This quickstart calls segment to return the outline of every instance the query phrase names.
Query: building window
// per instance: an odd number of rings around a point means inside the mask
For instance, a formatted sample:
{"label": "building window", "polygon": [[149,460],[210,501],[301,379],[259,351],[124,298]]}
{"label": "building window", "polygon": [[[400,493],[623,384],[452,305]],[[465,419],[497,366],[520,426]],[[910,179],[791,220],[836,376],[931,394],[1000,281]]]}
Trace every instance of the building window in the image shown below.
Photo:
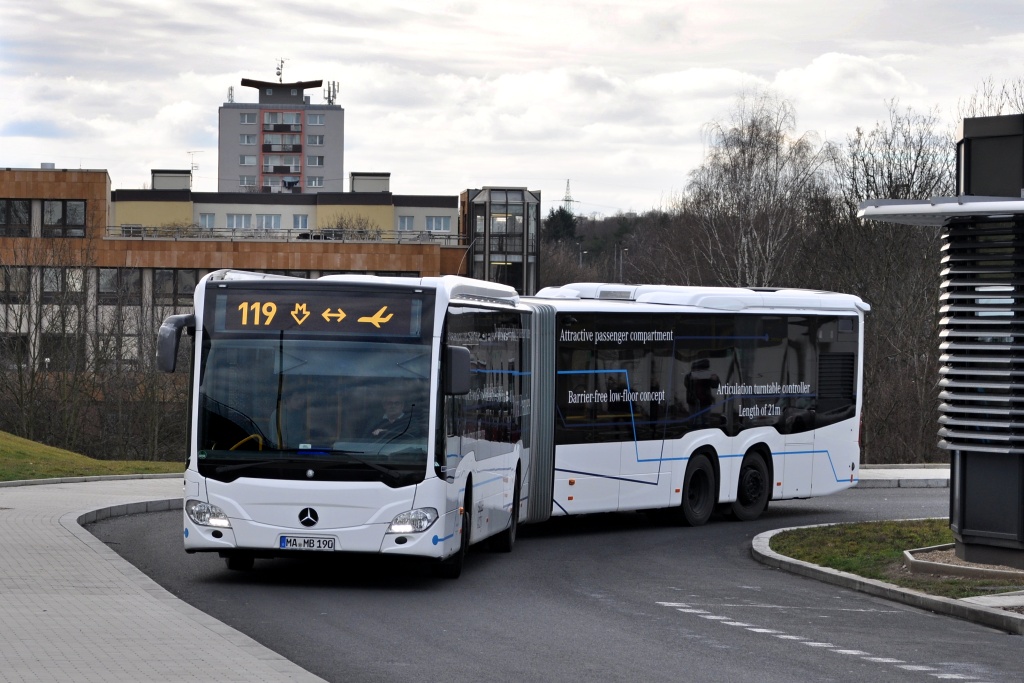
{"label": "building window", "polygon": [[199,218],[199,224],[201,228],[208,229],[213,229],[215,226],[215,213],[200,213]]}
{"label": "building window", "polygon": [[253,112],[248,113],[240,113],[240,123],[244,125],[247,124],[257,124],[257,114]]}
{"label": "building window", "polygon": [[324,146],[324,135],[307,135],[307,145],[312,146]]}
{"label": "building window", "polygon": [[29,268],[22,266],[0,266],[0,303],[10,303],[15,304],[28,302],[29,282]]}
{"label": "building window", "polygon": [[142,295],[141,270],[137,268],[98,268],[97,299],[99,304],[124,306],[131,305],[136,306],[141,304]]}
{"label": "building window", "polygon": [[86,334],[78,333],[65,334],[57,333],[42,333],[40,337],[39,357],[41,361],[42,368],[46,370],[74,370],[85,365]]}
{"label": "building window", "polygon": [[264,112],[263,119],[264,124],[276,125],[282,123],[282,116],[281,112]]}
{"label": "building window", "polygon": [[256,155],[240,155],[239,160],[240,165],[245,166],[255,166],[257,162],[257,158]]}
{"label": "building window", "polygon": [[85,237],[85,228],[86,202],[78,200],[44,200],[43,205],[43,237]]}
{"label": "building window", "polygon": [[426,216],[426,230],[432,232],[450,232],[451,217],[449,216]]}
{"label": "building window", "polygon": [[191,307],[193,303],[195,287],[198,281],[198,271],[191,269],[155,269],[153,275],[153,302],[154,306]]}
{"label": "building window", "polygon": [[0,333],[0,369],[14,370],[20,367],[24,368],[28,366],[29,360],[29,352],[28,335],[12,333]]}
{"label": "building window", "polygon": [[263,178],[263,187],[279,187],[281,184],[281,178],[274,176],[268,176]]}
{"label": "building window", "polygon": [[266,91],[266,95],[270,96],[273,95],[273,89],[271,88],[267,88]]}
{"label": "building window", "polygon": [[398,231],[412,231],[414,228],[414,216],[398,216]]}
{"label": "building window", "polygon": [[304,214],[293,214],[293,229],[298,230],[304,230],[308,229],[308,215]]}
{"label": "building window", "polygon": [[308,125],[324,125],[324,114],[307,114],[307,121]]}
{"label": "building window", "polygon": [[6,236],[13,237],[30,235],[31,225],[30,200],[18,199],[1,199],[0,204],[0,236]]}
{"label": "building window", "polygon": [[75,304],[81,302],[84,289],[84,271],[80,268],[45,267],[42,274],[43,296],[43,302],[53,304]]}
{"label": "building window", "polygon": [[306,181],[306,187],[323,187],[323,180],[324,180],[322,176],[307,176]]}
{"label": "building window", "polygon": [[324,156],[307,155],[307,166],[314,167],[320,167],[324,166]]}
{"label": "building window", "polygon": [[254,187],[256,184],[256,175],[243,175],[239,177],[239,185],[242,187]]}
{"label": "building window", "polygon": [[235,214],[229,213],[227,216],[227,229],[247,229],[251,228],[251,214]]}
{"label": "building window", "polygon": [[255,134],[240,134],[240,144],[248,146],[251,145],[256,145],[258,136]]}
{"label": "building window", "polygon": [[297,112],[287,112],[283,114],[282,120],[284,124],[294,125],[301,124],[301,113]]}
{"label": "building window", "polygon": [[280,230],[281,224],[281,214],[256,214],[256,226],[258,229],[271,230]]}

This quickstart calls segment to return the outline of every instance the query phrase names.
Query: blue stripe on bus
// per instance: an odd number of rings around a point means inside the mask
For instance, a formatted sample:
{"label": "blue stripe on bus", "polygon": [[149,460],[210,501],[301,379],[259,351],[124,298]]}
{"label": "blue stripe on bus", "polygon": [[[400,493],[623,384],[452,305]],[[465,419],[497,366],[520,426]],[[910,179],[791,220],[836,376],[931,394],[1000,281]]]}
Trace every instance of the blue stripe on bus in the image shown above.
{"label": "blue stripe on bus", "polygon": [[[773,452],[772,457],[779,456],[809,454],[824,454],[830,465],[836,483],[845,483],[851,480],[838,476],[831,454],[826,448],[821,450],[787,451]],[[569,474],[614,480],[651,485],[657,485],[658,481],[652,482],[643,481],[620,476],[565,469],[556,467],[555,471]],[[719,454],[718,459],[740,458],[744,457],[745,453]],[[689,456],[684,457],[664,458],[659,459],[665,461],[675,460],[680,461],[688,460]],[[651,458],[639,462],[657,462],[659,458]],[[853,478],[852,482],[859,482],[859,478]],[[659,479],[662,472],[658,472]]]}

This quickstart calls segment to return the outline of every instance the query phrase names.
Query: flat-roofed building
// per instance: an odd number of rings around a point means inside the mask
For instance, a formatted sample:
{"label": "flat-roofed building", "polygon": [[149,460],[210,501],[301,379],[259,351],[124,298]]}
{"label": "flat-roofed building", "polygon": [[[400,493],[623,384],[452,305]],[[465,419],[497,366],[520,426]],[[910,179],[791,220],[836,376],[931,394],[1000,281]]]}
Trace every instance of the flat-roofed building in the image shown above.
{"label": "flat-roofed building", "polygon": [[218,192],[295,193],[342,192],[344,183],[344,109],[335,103],[313,104],[304,91],[322,86],[323,80],[286,83],[242,79],[241,86],[258,90],[258,103],[226,102],[219,108],[218,163]]}

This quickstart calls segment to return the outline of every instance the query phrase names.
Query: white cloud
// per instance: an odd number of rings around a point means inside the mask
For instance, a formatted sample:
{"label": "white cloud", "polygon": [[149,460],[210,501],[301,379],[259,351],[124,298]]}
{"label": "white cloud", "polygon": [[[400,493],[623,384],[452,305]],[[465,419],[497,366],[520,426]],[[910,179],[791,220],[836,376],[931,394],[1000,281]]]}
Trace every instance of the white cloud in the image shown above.
{"label": "white cloud", "polygon": [[455,194],[464,188],[508,182],[543,190],[546,206],[559,202],[569,177],[576,197],[603,212],[654,207],[678,189],[703,155],[702,124],[728,115],[740,90],[770,86],[795,103],[799,126],[839,140],[857,125],[873,126],[891,97],[922,110],[939,105],[949,116],[983,78],[1017,78],[1024,53],[1023,4],[998,0],[893,4],[877,0],[841,4],[793,0],[643,0],[520,0],[514,4],[474,0],[428,3],[417,0],[322,0],[314,5],[295,0],[224,0],[186,5],[172,0],[0,0],[0,83],[6,98],[0,113],[0,164],[33,167],[46,160],[68,167],[109,168],[114,187],[141,187],[153,167],[186,168],[197,149],[196,189],[215,190],[217,110],[233,85],[236,101],[255,101],[256,93],[240,86],[241,77],[274,81],[275,59],[286,58],[283,79],[339,81],[339,102],[346,110],[346,170],[390,170],[397,193]]}

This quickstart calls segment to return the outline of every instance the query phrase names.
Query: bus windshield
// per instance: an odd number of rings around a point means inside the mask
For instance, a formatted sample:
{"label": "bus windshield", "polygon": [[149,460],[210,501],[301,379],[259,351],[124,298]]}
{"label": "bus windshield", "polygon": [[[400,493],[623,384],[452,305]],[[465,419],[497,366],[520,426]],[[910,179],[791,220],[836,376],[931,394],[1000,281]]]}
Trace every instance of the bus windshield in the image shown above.
{"label": "bus windshield", "polygon": [[421,482],[427,470],[431,353],[430,317],[431,297],[422,291],[370,292],[349,289],[265,288],[257,294],[242,287],[222,287],[208,292],[201,354],[198,421],[198,463],[201,474],[225,482],[241,477],[342,481],[380,481],[392,487]]}

